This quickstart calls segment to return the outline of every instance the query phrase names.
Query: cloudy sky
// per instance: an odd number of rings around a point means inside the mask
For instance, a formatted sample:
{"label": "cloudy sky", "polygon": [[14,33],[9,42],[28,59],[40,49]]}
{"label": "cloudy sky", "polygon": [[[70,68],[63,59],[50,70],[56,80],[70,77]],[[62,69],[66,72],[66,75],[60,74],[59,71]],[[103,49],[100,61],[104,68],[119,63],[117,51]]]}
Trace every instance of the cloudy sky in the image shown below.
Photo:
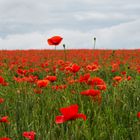
{"label": "cloudy sky", "polygon": [[96,48],[107,49],[131,49],[140,48],[140,0],[39,0],[0,0],[0,49],[54,49],[53,47],[48,45],[46,40],[50,37],[55,35],[59,35],[63,37],[63,41],[58,48],[61,49],[63,43],[66,44],[67,49],[75,49],[84,48],[93,49],[93,38],[97,37]]}

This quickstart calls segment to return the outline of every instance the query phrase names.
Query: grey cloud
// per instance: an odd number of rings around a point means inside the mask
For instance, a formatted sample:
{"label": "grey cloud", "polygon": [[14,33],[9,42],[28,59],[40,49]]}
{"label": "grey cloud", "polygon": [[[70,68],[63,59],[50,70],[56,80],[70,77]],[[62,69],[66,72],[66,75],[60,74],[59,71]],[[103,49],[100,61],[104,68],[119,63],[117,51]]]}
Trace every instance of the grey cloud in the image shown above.
{"label": "grey cloud", "polygon": [[60,29],[54,29],[49,32],[45,32],[44,34],[38,33],[19,34],[15,35],[10,35],[3,39],[0,39],[0,43],[2,48],[4,49],[3,45],[5,48],[16,49],[54,49],[54,47],[47,44],[47,39],[55,34],[55,35],[59,35],[63,37],[64,38],[62,42],[57,48],[58,49],[63,49],[62,44],[64,43],[69,50],[70,48],[77,49],[81,48],[88,49],[92,49],[93,47],[93,37],[97,37],[97,41],[96,48],[99,49],[133,49],[140,48],[139,46],[140,42],[140,28],[138,25],[140,24],[140,20],[136,20],[136,21],[125,23],[111,27],[100,29],[93,30],[89,33],[90,32],[84,32],[76,30]]}
{"label": "grey cloud", "polygon": [[140,48],[139,43],[140,45],[140,30],[139,23],[140,25],[140,20],[136,20],[136,21],[131,22],[118,25],[113,27],[101,29],[95,31],[95,33],[97,37],[99,42],[98,41],[99,48],[115,48],[115,49],[119,48],[122,49],[120,48],[131,49]]}
{"label": "grey cloud", "polygon": [[[8,48],[8,44],[3,43],[6,41],[10,42],[12,39],[15,40],[15,35],[20,41],[21,35],[24,39],[24,37],[29,35],[30,40],[33,36],[38,37],[36,36],[42,37],[46,35],[50,35],[50,33],[62,33],[62,35],[66,36],[67,40],[71,40],[75,43],[70,43],[73,47],[81,42],[81,47],[87,46],[90,47],[91,43],[87,43],[90,39],[93,34],[97,33],[99,36],[99,40],[106,40],[101,33],[107,34],[109,38],[107,42],[112,42],[112,38],[110,34],[113,34],[115,37],[114,33],[121,25],[121,29],[124,33],[124,36],[121,37],[125,39],[125,33],[131,34],[124,30],[125,26],[129,25],[134,32],[133,26],[130,26],[130,23],[132,23],[136,26],[140,26],[134,23],[140,19],[140,4],[139,0],[120,0],[116,1],[108,0],[100,0],[96,1],[90,0],[57,0],[59,1],[54,0],[48,1],[50,0],[43,0],[39,1],[33,0],[28,1],[22,0],[0,0],[0,43],[5,44]],[[87,40],[83,41],[78,40],[78,35],[81,38],[87,38]],[[67,37],[74,34],[75,34],[75,38]],[[139,28],[135,27],[136,31],[139,32]],[[31,48],[31,44],[26,40]],[[138,37],[133,37],[133,40],[137,41],[134,39]],[[14,42],[12,40],[11,47]],[[132,40],[132,47],[134,43]],[[8,36],[11,40],[7,39]],[[23,46],[20,48],[24,48]],[[33,34],[36,33],[37,35]],[[130,45],[127,46],[131,47]]]}

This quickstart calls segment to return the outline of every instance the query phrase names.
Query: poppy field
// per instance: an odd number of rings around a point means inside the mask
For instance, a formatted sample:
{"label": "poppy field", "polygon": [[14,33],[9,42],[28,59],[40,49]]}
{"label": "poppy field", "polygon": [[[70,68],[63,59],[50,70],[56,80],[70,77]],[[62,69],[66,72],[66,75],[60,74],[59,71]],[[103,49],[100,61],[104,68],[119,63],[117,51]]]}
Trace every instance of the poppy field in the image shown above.
{"label": "poppy field", "polygon": [[[59,50],[1,50],[0,53],[0,140],[140,140],[140,50],[63,50]],[[57,43],[49,41],[50,45],[53,44],[58,45]]]}

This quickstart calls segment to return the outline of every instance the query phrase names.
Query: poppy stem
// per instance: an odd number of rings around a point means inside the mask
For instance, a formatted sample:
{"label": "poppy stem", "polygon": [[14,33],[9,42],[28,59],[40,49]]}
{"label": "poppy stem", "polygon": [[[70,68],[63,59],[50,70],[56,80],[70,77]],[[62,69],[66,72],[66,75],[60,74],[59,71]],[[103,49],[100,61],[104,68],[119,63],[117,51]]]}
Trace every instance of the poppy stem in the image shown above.
{"label": "poppy stem", "polygon": [[94,54],[96,42],[96,37],[94,37],[94,43],[93,50],[93,54],[92,58],[94,58]]}
{"label": "poppy stem", "polygon": [[66,51],[65,44],[63,44],[64,52],[65,58],[65,62],[67,60],[66,55]]}
{"label": "poppy stem", "polygon": [[95,50],[96,41],[96,37],[94,37],[94,48]]}

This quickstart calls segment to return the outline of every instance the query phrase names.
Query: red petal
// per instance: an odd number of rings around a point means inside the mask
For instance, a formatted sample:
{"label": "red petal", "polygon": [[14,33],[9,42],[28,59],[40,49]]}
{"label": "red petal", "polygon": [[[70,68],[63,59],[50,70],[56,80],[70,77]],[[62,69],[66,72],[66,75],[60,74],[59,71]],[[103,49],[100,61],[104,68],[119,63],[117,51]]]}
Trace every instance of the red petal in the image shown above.
{"label": "red petal", "polygon": [[100,94],[100,91],[98,90],[92,89],[88,89],[90,90],[86,90],[80,93],[80,94],[88,96],[96,96]]}
{"label": "red petal", "polygon": [[68,107],[64,108],[61,108],[60,111],[63,115],[65,118],[65,119],[69,120],[68,119],[74,118],[72,117],[75,116],[78,112],[78,105],[76,104],[77,105],[72,105]]}
{"label": "red petal", "polygon": [[59,124],[62,123],[66,121],[64,118],[64,116],[56,116],[55,121],[58,125]]}
{"label": "red petal", "polygon": [[48,44],[50,45],[54,45],[51,39],[48,39]]}

